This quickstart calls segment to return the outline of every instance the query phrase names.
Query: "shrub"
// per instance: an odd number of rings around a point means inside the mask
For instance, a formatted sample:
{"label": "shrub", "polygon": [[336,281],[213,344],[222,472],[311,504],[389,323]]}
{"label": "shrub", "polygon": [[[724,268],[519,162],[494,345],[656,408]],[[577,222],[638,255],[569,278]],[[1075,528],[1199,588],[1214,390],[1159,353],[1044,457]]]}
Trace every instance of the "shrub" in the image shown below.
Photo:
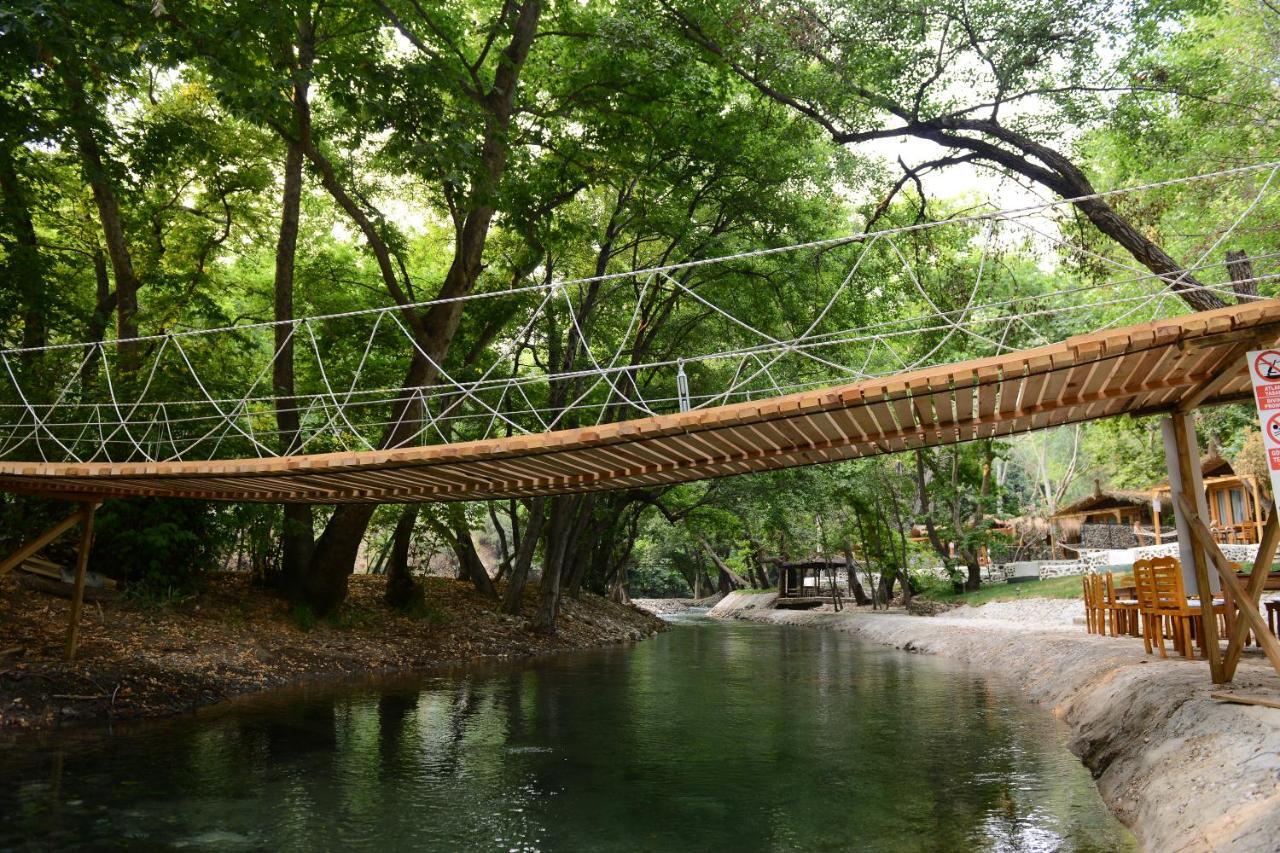
{"label": "shrub", "polygon": [[634,597],[643,598],[663,598],[686,597],[692,595],[692,591],[684,577],[672,567],[662,564],[645,564],[631,568],[629,574],[629,594]]}
{"label": "shrub", "polygon": [[290,612],[290,617],[296,626],[303,632],[308,632],[315,628],[319,620],[309,605],[301,603],[293,606]]}
{"label": "shrub", "polygon": [[209,504],[195,501],[156,499],[135,499],[126,501],[108,501],[97,511],[90,569],[123,581],[131,594],[172,599],[193,592],[200,574],[216,568],[224,537],[224,531],[213,508]]}

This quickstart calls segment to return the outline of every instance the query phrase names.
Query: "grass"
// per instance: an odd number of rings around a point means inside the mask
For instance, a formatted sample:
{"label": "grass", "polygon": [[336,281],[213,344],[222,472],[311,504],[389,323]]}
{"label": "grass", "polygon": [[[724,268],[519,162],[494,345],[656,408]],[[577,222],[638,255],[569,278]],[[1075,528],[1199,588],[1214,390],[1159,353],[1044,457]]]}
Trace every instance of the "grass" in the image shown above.
{"label": "grass", "polygon": [[966,604],[975,606],[995,601],[1008,601],[1029,598],[1044,598],[1065,599],[1080,598],[1082,594],[1081,576],[1063,577],[1017,583],[984,584],[978,591],[958,594],[940,590],[930,590],[922,595],[926,598],[947,603]]}

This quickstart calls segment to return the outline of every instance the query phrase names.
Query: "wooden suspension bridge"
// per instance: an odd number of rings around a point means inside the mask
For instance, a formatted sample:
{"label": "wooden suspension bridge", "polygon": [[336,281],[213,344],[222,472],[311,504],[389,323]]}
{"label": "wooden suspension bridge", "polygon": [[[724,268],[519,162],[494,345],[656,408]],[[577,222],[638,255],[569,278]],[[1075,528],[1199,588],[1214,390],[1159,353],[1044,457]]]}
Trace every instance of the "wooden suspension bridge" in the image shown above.
{"label": "wooden suspension bridge", "polygon": [[[822,463],[1015,434],[1122,415],[1168,415],[1176,424],[1178,465],[1190,469],[1195,449],[1188,415],[1197,408],[1250,399],[1251,384],[1244,353],[1280,341],[1280,299],[1262,301],[1074,337],[1056,344],[769,399],[580,428],[444,445],[264,458],[197,461],[98,463],[0,461],[0,490],[78,502],[75,512],[0,563],[1,575],[78,524],[83,528],[67,654],[73,653],[94,509],[106,498],[163,497],[207,500],[311,503],[465,501],[644,487]],[[1280,645],[1267,629],[1257,606],[1279,537],[1273,507],[1248,587],[1243,588],[1186,494],[1175,495],[1196,542],[1195,579],[1205,608],[1206,647],[1214,681],[1230,680],[1247,630],[1253,631],[1279,674]],[[1211,569],[1242,610],[1225,656],[1220,652],[1212,609]]]}

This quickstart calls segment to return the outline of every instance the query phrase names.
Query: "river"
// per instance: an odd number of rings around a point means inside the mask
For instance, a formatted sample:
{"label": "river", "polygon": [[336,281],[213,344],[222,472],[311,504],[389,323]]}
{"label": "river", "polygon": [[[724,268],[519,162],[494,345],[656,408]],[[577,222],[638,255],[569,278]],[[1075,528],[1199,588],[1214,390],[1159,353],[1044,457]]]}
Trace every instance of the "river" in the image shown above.
{"label": "river", "polygon": [[1066,727],[1007,688],[955,663],[869,645],[843,634],[773,626],[719,623],[695,617],[642,644],[355,686],[295,691],[243,701],[182,718],[102,731],[65,732],[8,742],[0,755],[0,849],[96,849],[119,846],[197,850],[774,851],[1051,850],[1106,851],[1132,849],[1133,840],[1103,805],[1090,776],[1066,748]]}

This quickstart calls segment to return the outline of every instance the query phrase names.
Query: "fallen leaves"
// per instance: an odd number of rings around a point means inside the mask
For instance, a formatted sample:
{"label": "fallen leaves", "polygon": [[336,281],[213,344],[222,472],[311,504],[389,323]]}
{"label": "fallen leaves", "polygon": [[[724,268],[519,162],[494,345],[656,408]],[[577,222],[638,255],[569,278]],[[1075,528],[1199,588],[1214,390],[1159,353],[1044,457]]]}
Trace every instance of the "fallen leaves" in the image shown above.
{"label": "fallen leaves", "polygon": [[65,719],[125,719],[172,714],[248,692],[317,680],[424,669],[487,657],[511,658],[630,641],[661,631],[663,622],[648,614],[588,593],[563,601],[558,633],[552,637],[535,634],[527,628],[539,594],[536,583],[526,589],[524,615],[515,618],[496,611],[497,603],[480,596],[470,584],[446,578],[423,579],[432,618],[411,618],[382,606],[383,578],[353,576],[348,600],[335,617],[304,631],[291,620],[287,603],[238,574],[211,577],[198,597],[162,607],[123,599],[84,613],[79,659],[71,665],[61,660],[68,605],[8,581],[0,586],[0,658],[10,665],[0,671],[0,726],[32,728],[56,724]]}

